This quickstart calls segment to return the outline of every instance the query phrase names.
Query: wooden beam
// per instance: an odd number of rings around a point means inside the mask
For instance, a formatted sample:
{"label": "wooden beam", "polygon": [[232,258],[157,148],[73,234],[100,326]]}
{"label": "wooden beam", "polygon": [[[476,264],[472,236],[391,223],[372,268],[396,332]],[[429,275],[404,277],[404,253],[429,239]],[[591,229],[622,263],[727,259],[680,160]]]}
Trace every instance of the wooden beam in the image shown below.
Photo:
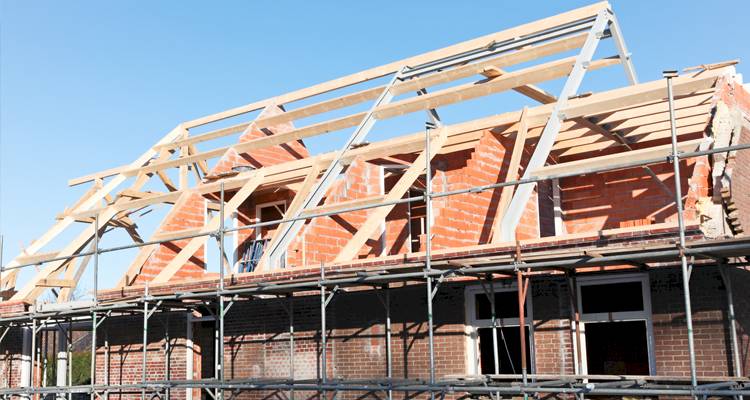
{"label": "wooden beam", "polygon": [[259,128],[268,127],[297,120],[298,119],[308,117],[343,108],[378,98],[385,89],[385,86],[375,86],[377,87],[367,89],[328,100],[302,107],[279,114],[263,118],[259,118],[256,122]]}
{"label": "wooden beam", "polygon": [[43,287],[53,287],[68,288],[72,288],[76,286],[76,282],[71,279],[62,279],[46,278],[40,280],[36,286]]}
{"label": "wooden beam", "polygon": [[[70,287],[62,287],[58,298],[58,302],[65,302],[70,301],[78,284],[90,261],[93,256],[91,255],[82,257],[76,269],[74,261],[68,264],[64,275],[64,279],[73,280],[75,284]],[[89,245],[88,252],[92,252],[94,248],[93,240]]]}
{"label": "wooden beam", "polygon": [[[530,84],[514,88],[513,90],[537,101],[543,104],[547,104],[557,102],[557,97],[536,86]],[[488,78],[496,78],[508,72],[496,67],[491,67],[482,71],[482,75]]]}
{"label": "wooden beam", "polygon": [[[609,150],[613,147],[611,142],[597,142],[587,145],[581,145],[564,150],[557,153],[561,160],[566,158],[607,150]],[[666,129],[653,132],[645,133],[636,137],[631,138],[630,143],[634,144],[645,145],[652,141],[669,139],[671,137],[671,133],[670,129]],[[686,135],[702,133],[706,128],[706,124],[696,124],[677,127],[676,131],[678,138]]]}
{"label": "wooden beam", "polygon": [[165,143],[158,146],[154,146],[155,150],[173,149],[188,145],[188,146],[207,141],[227,136],[245,131],[252,122],[246,122],[215,130],[205,133],[185,138],[168,143]]}
{"label": "wooden beam", "polygon": [[120,174],[120,173],[129,168],[129,165],[123,165],[94,173],[80,177],[71,179],[67,182],[70,187],[75,186],[92,181]]}
{"label": "wooden beam", "polygon": [[314,96],[375,79],[398,72],[403,66],[416,66],[432,61],[460,54],[469,51],[485,47],[493,43],[498,43],[544,31],[555,27],[571,23],[595,16],[602,10],[610,8],[609,4],[605,1],[564,13],[470,40],[450,46],[393,62],[377,67],[282,95],[277,97],[256,102],[185,122],[184,126],[188,129],[246,113],[263,108],[273,100],[279,104],[284,104]]}
{"label": "wooden beam", "polygon": [[[373,114],[375,118],[380,119],[390,118],[422,110],[432,109],[475,98],[489,95],[529,84],[541,82],[563,77],[569,74],[575,63],[577,57],[569,57],[564,59],[550,62],[518,70],[496,77],[477,82],[469,83],[419,96],[383,105],[377,108]],[[619,58],[609,58],[592,61],[589,66],[589,70],[601,68],[620,63]]]}
{"label": "wooden beam", "polygon": [[[519,123],[519,127],[514,144],[504,182],[516,180],[520,174],[519,169],[528,132],[528,123],[527,118],[528,112],[528,108],[524,107],[522,111]],[[496,211],[493,226],[492,243],[498,243],[502,241],[501,229],[502,225],[502,219],[506,212],[513,194],[515,187],[511,186],[506,186],[501,188],[501,194]]]}
{"label": "wooden beam", "polygon": [[486,69],[507,67],[579,48],[584,44],[587,34],[584,33],[538,45],[526,47],[513,52],[488,59],[455,67],[447,70],[401,82],[394,86],[393,93],[397,95],[454,81],[483,73]]}
{"label": "wooden beam", "polygon": [[[15,300],[33,301],[45,290],[36,286],[39,280],[49,277],[56,272],[67,262],[67,260],[49,262],[20,290],[10,299]],[[94,225],[90,224],[60,251],[60,256],[70,255],[80,251],[95,235]],[[126,180],[125,175],[119,174],[83,203],[74,211],[87,210],[108,195],[113,189]],[[57,224],[41,238],[26,249],[27,254],[33,254],[41,247],[67,227],[63,223],[71,223],[76,219],[72,216],[68,216]],[[100,229],[99,234],[103,232],[109,222],[117,213],[115,209],[116,203],[99,214]],[[139,190],[149,181],[150,177],[142,174],[136,178],[130,189]],[[155,153],[148,151],[132,164],[141,164],[150,159]],[[165,142],[174,138],[178,131],[179,126],[159,142]],[[7,267],[21,264],[14,259]],[[117,199],[119,203],[123,199]]]}
{"label": "wooden beam", "polygon": [[[512,72],[500,77],[447,89],[383,105],[376,108],[373,115],[379,119],[391,118],[408,113],[435,108],[457,102],[488,95],[532,83],[561,77],[568,74],[575,62],[575,56],[561,60]],[[357,113],[314,124],[287,132],[259,138],[246,142],[223,147],[176,159],[155,163],[125,171],[125,175],[134,175],[138,173],[150,173],[169,168],[177,167],[221,156],[232,149],[240,153],[285,143],[356,126],[366,117],[366,112]],[[589,66],[590,70],[605,67],[618,63],[619,59],[614,58],[593,61]]]}
{"label": "wooden beam", "polygon": [[174,191],[179,190],[178,186],[174,183],[164,170],[160,170],[156,172],[157,175],[168,191]]}
{"label": "wooden beam", "polygon": [[[130,285],[135,277],[140,273],[145,263],[157,248],[159,248],[158,244],[144,246],[139,248],[138,253],[118,283],[116,287],[120,288]],[[172,208],[169,211],[161,220],[156,230],[157,234],[153,235],[149,241],[158,240],[158,232],[163,231],[164,227],[169,223],[193,195],[193,191],[188,190],[182,192]]]}
{"label": "wooden beam", "polygon": [[321,213],[326,213],[338,211],[348,208],[372,205],[385,201],[385,195],[377,195],[363,198],[321,205],[313,208],[308,209],[302,212],[300,216],[308,216]]}
{"label": "wooden beam", "polygon": [[[409,189],[413,183],[425,170],[427,160],[432,160],[445,143],[447,139],[447,132],[444,128],[440,128],[433,136],[429,148],[425,149],[415,160],[385,197],[383,202],[393,201],[402,198]],[[342,249],[336,258],[334,262],[340,262],[352,260],[356,257],[359,251],[369,238],[382,223],[390,212],[395,207],[394,203],[373,209],[368,216],[367,220],[360,226],[352,238]]]}
{"label": "wooden beam", "polygon": [[[160,272],[152,281],[152,283],[162,283],[166,282],[173,277],[176,272],[180,269],[207,240],[207,236],[202,236],[191,239],[168,264]],[[255,190],[263,182],[264,178],[262,169],[255,171],[254,176],[245,183],[233,196],[226,204],[224,208],[225,217],[227,217],[237,210],[237,209]],[[201,231],[201,233],[209,233],[217,229],[220,223],[220,216],[214,216]]]}
{"label": "wooden beam", "polygon": [[[422,77],[396,83],[391,90],[396,95],[446,83],[478,74],[488,67],[501,67],[513,65],[562,52],[578,48],[584,43],[587,34],[579,34],[538,45],[525,48],[485,60],[460,66]],[[386,86],[378,86],[295,109],[289,110],[282,114],[257,119],[256,123],[259,128],[266,127],[299,119],[346,107],[377,98]],[[163,145],[161,148],[178,148],[185,144],[192,144],[206,141],[230,135],[245,130],[250,123],[243,123]]]}
{"label": "wooden beam", "polygon": [[39,264],[43,263],[60,256],[60,251],[53,251],[51,252],[39,253],[31,255],[21,255],[16,258],[20,265],[29,264]]}
{"label": "wooden beam", "polygon": [[[543,167],[533,171],[531,176],[535,178],[544,177],[575,172],[581,172],[585,170],[619,164],[629,162],[640,162],[659,158],[663,158],[663,162],[667,162],[667,158],[672,152],[671,144],[636,150],[626,151],[603,156],[562,163]],[[697,139],[678,143],[678,151],[683,152],[694,151],[701,143],[705,139]]]}
{"label": "wooden beam", "polygon": [[[299,191],[295,194],[294,198],[284,214],[285,219],[297,214],[297,213],[301,208],[305,200],[310,193],[318,179],[321,172],[325,169],[322,164],[317,163],[312,165]],[[266,248],[272,248],[280,239],[281,228],[288,223],[283,224],[279,225],[279,229],[276,230],[269,244]],[[264,252],[261,259],[256,268],[256,271],[261,271],[265,269],[267,265],[269,256],[268,252]]]}

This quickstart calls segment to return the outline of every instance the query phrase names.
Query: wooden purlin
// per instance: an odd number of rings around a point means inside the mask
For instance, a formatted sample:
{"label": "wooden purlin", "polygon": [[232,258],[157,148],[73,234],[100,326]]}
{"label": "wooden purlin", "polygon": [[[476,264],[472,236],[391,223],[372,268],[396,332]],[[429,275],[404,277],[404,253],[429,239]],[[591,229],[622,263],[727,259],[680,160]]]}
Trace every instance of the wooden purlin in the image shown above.
{"label": "wooden purlin", "polygon": [[[575,56],[520,70],[497,77],[473,83],[466,84],[376,107],[372,115],[379,120],[392,118],[409,113],[431,109],[519,87],[562,77],[567,75],[575,62]],[[241,153],[303,139],[356,126],[366,117],[366,111],[353,114],[305,126],[286,133],[259,138],[246,142],[209,150],[188,156],[123,171],[127,175],[142,173],[151,173],[170,168],[178,167],[220,156],[231,149]],[[610,58],[593,61],[589,67],[590,71],[619,63],[619,59]]]}
{"label": "wooden purlin", "polygon": [[[550,42],[524,48],[486,60],[455,67],[441,72],[396,83],[393,89],[395,95],[453,81],[479,74],[488,67],[503,67],[517,64],[578,48],[583,44],[586,35],[579,34],[554,40]],[[277,116],[255,119],[256,126],[261,128],[275,124],[313,115],[370,100],[379,95],[378,87],[376,87],[296,109]],[[245,148],[236,148],[240,153],[260,146],[268,146],[282,143],[353,126],[359,123],[363,115],[356,114],[312,125],[300,129],[294,134],[289,134],[286,139],[279,134],[251,144],[244,144]],[[159,151],[182,148],[185,144],[190,145],[237,133],[247,129],[251,122],[247,122],[199,135],[157,145],[152,148]],[[163,168],[177,167],[197,161],[220,156],[229,146],[198,154],[194,153],[192,157],[169,161],[162,165]],[[134,172],[131,167],[123,166],[78,178],[72,179],[69,184],[79,184],[95,178],[100,178],[123,172],[130,174]],[[256,110],[275,103],[280,99],[270,99],[263,102]],[[158,171],[156,167],[151,167],[144,172]]]}
{"label": "wooden purlin", "polygon": [[[667,157],[673,152],[670,144],[634,150],[596,157],[556,164],[543,167],[532,171],[531,177],[536,178],[583,171],[587,169],[600,168],[609,165],[615,165],[630,162],[639,162],[661,158],[663,162],[667,162]],[[695,151],[705,139],[695,139],[693,140],[679,142],[677,146],[679,152],[686,152]]]}
{"label": "wooden purlin", "polygon": [[610,8],[609,2],[604,1],[567,12],[473,39],[457,44],[394,62],[289,93],[270,99],[263,100],[218,113],[185,122],[184,126],[188,129],[254,111],[264,107],[274,100],[278,104],[285,104],[379,78],[395,73],[405,65],[414,66],[457,55],[475,49],[481,48],[493,43],[499,43],[516,38],[527,36],[553,28],[596,16],[602,10]]}

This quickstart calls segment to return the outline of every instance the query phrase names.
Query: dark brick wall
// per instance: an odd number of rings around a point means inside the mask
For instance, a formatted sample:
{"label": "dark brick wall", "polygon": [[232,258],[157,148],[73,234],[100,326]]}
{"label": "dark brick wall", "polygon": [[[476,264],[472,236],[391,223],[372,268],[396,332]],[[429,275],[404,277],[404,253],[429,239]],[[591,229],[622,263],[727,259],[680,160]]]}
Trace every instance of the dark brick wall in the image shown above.
{"label": "dark brick wall", "polygon": [[[327,376],[331,379],[363,379],[383,377],[386,373],[385,311],[376,291],[368,289],[335,294],[327,312]],[[270,298],[238,301],[226,317],[226,379],[287,377],[290,371],[288,298]],[[573,373],[573,340],[570,328],[570,304],[567,282],[561,275],[533,278],[531,288],[535,333],[534,339],[536,372],[547,374]],[[705,376],[732,374],[725,287],[716,267],[695,267],[691,285],[695,325],[696,351],[699,374]],[[688,357],[680,271],[676,268],[651,271],[650,277],[657,375],[689,376]],[[395,378],[429,379],[429,365],[426,314],[426,293],[423,284],[391,289],[392,346],[393,374]],[[110,317],[99,330],[97,360],[97,382],[104,383],[106,367],[110,384],[139,382],[141,378],[142,317]],[[435,299],[435,345],[436,377],[467,373],[465,319],[465,282],[442,285]],[[149,380],[184,379],[186,370],[186,315],[182,313],[156,314],[149,321],[147,372]],[[317,293],[295,297],[293,306],[295,337],[294,368],[297,379],[315,379],[320,377],[319,360],[321,355],[320,298]],[[750,302],[745,295],[750,288],[750,271],[735,268],[730,274],[734,288],[742,352],[745,368],[750,344]],[[12,363],[10,374],[5,363],[0,363],[3,379],[9,376],[11,386],[17,386],[21,341],[20,333],[14,329],[0,345],[0,354]],[[194,329],[196,352],[205,353],[205,360],[213,360],[213,322],[208,322]],[[247,393],[239,398],[259,398],[271,393]],[[184,398],[185,390],[172,390],[172,399]],[[193,358],[197,375],[200,370],[200,355]],[[105,340],[108,344],[109,360],[105,359]],[[167,332],[170,352],[165,353]],[[131,398],[128,394],[117,398]]]}

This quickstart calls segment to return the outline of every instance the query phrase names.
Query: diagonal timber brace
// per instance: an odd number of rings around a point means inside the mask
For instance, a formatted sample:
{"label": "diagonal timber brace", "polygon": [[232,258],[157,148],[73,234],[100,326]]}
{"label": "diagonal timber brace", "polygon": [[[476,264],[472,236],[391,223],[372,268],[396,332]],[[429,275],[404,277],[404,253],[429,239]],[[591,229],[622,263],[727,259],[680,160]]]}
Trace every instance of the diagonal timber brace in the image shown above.
{"label": "diagonal timber brace", "polygon": [[[199,236],[191,239],[169,263],[160,272],[153,280],[152,283],[162,283],[168,281],[195,253],[208,240],[207,236]],[[238,190],[224,208],[225,215],[231,215],[255,190],[259,186],[263,183],[264,177],[263,170],[259,169],[253,177],[246,182],[243,187]],[[199,233],[210,233],[218,229],[221,221],[219,216],[214,216]]]}
{"label": "diagonal timber brace", "polygon": [[[447,136],[445,129],[438,129],[436,138],[431,141],[430,147],[425,149],[405,172],[384,199],[384,203],[402,198],[417,178],[424,173],[427,160],[432,160],[446,142]],[[395,206],[395,204],[391,204],[376,208],[368,217],[366,221],[360,226],[356,233],[340,252],[335,260],[337,262],[351,260],[356,256],[360,249],[381,224],[381,223]]]}
{"label": "diagonal timber brace", "polygon": [[[301,211],[318,205],[327,191],[345,167],[342,159],[345,153],[354,146],[362,143],[375,123],[374,113],[378,106],[389,103],[395,95],[390,91],[396,83],[400,82],[401,76],[408,67],[403,66],[394,76],[341,149],[326,169],[319,181],[312,188],[299,209],[292,217],[297,218]],[[278,234],[279,240],[268,249],[268,263],[271,268],[279,266],[281,258],[292,240],[304,225],[305,220],[297,220],[280,227]]]}

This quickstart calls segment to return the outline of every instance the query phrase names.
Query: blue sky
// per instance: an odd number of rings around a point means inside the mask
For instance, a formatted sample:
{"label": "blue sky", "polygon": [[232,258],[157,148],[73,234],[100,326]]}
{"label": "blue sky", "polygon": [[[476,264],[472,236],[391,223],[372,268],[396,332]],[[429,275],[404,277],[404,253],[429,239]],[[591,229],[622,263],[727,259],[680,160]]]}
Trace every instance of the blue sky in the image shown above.
{"label": "blue sky", "polygon": [[[5,237],[5,262],[52,225],[55,216],[79,197],[83,188],[67,188],[67,179],[131,162],[177,123],[285,92],[585,5],[589,1],[478,1],[324,2],[236,1],[214,2],[182,1],[37,1],[1,0],[0,5],[0,231]],[[677,1],[613,1],[641,81],[658,79],[662,70],[737,58],[750,60],[746,33],[750,2],[716,0],[709,3]],[[495,104],[496,112],[503,112],[502,104]],[[119,275],[123,270],[106,274]]]}

